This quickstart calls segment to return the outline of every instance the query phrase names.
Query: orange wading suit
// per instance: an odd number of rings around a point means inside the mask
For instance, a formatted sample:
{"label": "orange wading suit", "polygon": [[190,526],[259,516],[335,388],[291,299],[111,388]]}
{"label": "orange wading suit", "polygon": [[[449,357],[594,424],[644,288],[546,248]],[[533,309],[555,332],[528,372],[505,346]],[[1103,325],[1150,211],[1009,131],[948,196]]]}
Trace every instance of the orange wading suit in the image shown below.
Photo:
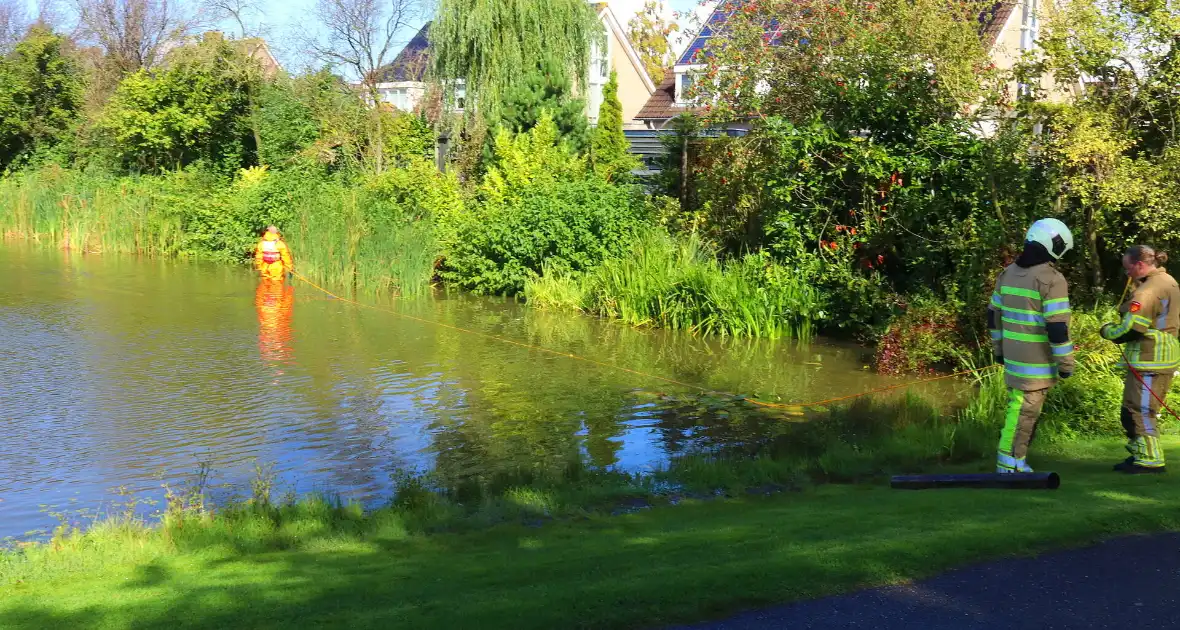
{"label": "orange wading suit", "polygon": [[283,279],[286,273],[293,270],[293,262],[289,248],[279,235],[268,231],[263,236],[255,248],[255,265],[263,278],[276,279]]}

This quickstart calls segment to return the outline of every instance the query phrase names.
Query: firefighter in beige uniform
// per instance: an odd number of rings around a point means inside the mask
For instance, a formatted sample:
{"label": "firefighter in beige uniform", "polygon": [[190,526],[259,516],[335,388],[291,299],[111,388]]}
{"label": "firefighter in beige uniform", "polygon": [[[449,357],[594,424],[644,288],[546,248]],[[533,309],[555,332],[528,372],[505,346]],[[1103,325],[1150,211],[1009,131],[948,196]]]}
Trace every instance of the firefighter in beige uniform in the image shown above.
{"label": "firefighter in beige uniform", "polygon": [[1176,340],[1180,327],[1180,286],[1164,269],[1156,266],[1167,261],[1167,255],[1140,244],[1129,249],[1123,258],[1123,267],[1136,286],[1129,300],[1120,307],[1121,322],[1104,324],[1101,330],[1102,337],[1124,346],[1126,374],[1120,417],[1129,442],[1127,448],[1132,455],[1117,465],[1113,469],[1135,474],[1165,472],[1165,457],[1159,442],[1157,422],[1161,401],[1165,399],[1176,370],[1180,365],[1180,343]]}
{"label": "firefighter in beige uniform", "polygon": [[1004,365],[1009,398],[997,452],[997,473],[1033,472],[1025,460],[1048,389],[1059,379],[1071,377],[1074,367],[1073,345],[1069,338],[1070,309],[1066,279],[1052,264],[1073,247],[1072,234],[1062,222],[1055,219],[1040,219],[1027,232],[1023,253],[998,276],[988,313],[988,323],[996,359]]}

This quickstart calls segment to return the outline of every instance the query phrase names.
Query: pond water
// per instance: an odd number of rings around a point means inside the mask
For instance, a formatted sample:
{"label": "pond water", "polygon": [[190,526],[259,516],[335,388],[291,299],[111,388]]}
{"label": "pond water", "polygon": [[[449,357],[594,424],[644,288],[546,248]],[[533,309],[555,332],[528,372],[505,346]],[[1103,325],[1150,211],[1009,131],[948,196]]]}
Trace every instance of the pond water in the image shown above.
{"label": "pond water", "polygon": [[[699,404],[699,391],[607,366],[652,374],[708,389],[784,402],[812,401],[902,382],[870,372],[864,348],[818,340],[804,346],[792,342],[726,341],[663,331],[639,330],[582,316],[538,311],[509,300],[454,296],[403,302],[370,298],[367,303],[418,319],[335,301],[310,286],[260,284],[248,269],[113,256],[86,256],[8,244],[0,249],[0,538],[31,536],[55,526],[54,512],[95,510],[130,497],[160,500],[163,484],[180,484],[208,465],[214,484],[235,491],[247,488],[257,465],[272,466],[279,488],[299,493],[325,489],[373,506],[390,497],[397,474],[430,471],[447,481],[486,477],[514,469],[559,469],[572,463],[592,469],[651,470],[679,454],[762,440],[784,423],[775,413],[727,414]],[[938,383],[913,388],[930,397],[946,397],[954,386]],[[577,355],[606,366],[512,344],[505,340]]]}

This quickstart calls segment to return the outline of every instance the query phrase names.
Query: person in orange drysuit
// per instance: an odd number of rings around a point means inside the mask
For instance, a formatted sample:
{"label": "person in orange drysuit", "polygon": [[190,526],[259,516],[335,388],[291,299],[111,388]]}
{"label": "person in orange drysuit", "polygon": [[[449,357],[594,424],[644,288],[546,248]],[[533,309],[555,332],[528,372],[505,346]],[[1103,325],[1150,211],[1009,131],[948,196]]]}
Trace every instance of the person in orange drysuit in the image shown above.
{"label": "person in orange drysuit", "polygon": [[283,280],[287,272],[293,271],[293,262],[289,248],[281,238],[277,227],[271,225],[256,246],[255,255],[255,265],[264,279],[270,279]]}
{"label": "person in orange drysuit", "polygon": [[259,348],[262,359],[269,362],[284,362],[290,358],[292,333],[291,323],[294,298],[294,287],[280,280],[276,280],[265,278],[257,284],[255,304],[259,323]]}

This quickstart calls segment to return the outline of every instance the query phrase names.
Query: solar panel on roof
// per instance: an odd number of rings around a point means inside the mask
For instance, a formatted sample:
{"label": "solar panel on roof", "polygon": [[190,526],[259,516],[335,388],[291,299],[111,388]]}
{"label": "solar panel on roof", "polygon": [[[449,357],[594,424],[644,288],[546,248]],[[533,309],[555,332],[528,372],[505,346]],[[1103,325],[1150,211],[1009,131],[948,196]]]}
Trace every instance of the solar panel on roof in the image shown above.
{"label": "solar panel on roof", "polygon": [[705,47],[708,38],[698,38],[691,43],[678,60],[677,64],[682,65],[691,64],[697,61],[696,54]]}
{"label": "solar panel on roof", "polygon": [[[687,65],[701,62],[698,53],[707,48],[711,38],[718,36],[724,36],[722,27],[731,15],[736,11],[736,7],[742,4],[740,0],[736,2],[726,3],[712,12],[698,34],[677,60],[677,65]],[[765,39],[772,44],[781,44],[784,33],[777,19],[772,19],[765,28]]]}
{"label": "solar panel on roof", "polygon": [[697,53],[706,48],[708,44],[708,40],[718,34],[719,30],[717,27],[725,22],[729,14],[719,9],[713,11],[707,19],[700,31],[689,46],[685,50],[677,61],[677,65],[685,65],[698,62]]}

